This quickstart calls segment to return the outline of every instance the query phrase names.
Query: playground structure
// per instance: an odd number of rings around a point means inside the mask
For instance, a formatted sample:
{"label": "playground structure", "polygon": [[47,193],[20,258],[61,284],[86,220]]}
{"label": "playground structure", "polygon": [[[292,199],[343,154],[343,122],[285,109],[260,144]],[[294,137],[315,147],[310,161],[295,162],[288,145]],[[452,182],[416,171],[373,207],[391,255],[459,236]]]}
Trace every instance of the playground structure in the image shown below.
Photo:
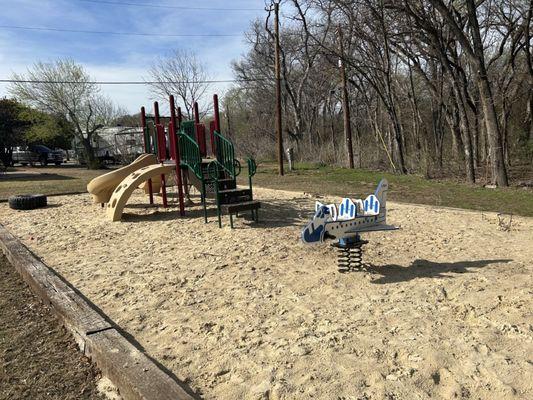
{"label": "playground structure", "polygon": [[338,240],[332,245],[339,250],[338,265],[340,271],[348,271],[363,268],[362,256],[363,252],[362,246],[369,242],[362,239],[359,233],[392,230],[397,230],[395,226],[386,224],[386,202],[388,187],[387,179],[382,179],[378,185],[375,193],[368,196],[364,201],[359,199],[355,200],[348,198],[343,198],[338,208],[333,204],[325,205],[317,201],[315,205],[315,215],[302,231],[301,238],[304,243],[311,244],[323,242],[329,239]]}
{"label": "playground structure", "polygon": [[168,207],[167,188],[168,176],[174,171],[176,179],[177,193],[180,215],[185,216],[185,196],[189,196],[190,188],[194,187],[198,190],[203,208],[205,222],[208,223],[207,208],[207,199],[214,199],[216,205],[219,228],[222,226],[222,214],[228,214],[233,229],[233,216],[244,211],[251,211],[253,221],[258,221],[258,211],[261,203],[253,199],[252,178],[256,172],[256,163],[252,158],[247,159],[248,181],[249,188],[237,189],[237,177],[241,172],[241,164],[235,157],[234,144],[221,133],[218,100],[216,93],[214,99],[214,120],[209,123],[209,150],[206,138],[206,126],[200,122],[198,104],[194,103],[194,121],[183,121],[180,108],[176,108],[172,94],[169,99],[171,114],[166,128],[159,113],[158,101],[154,103],[154,118],[147,117],[145,107],[141,107],[141,126],[143,130],[143,145],[145,153],[138,158],[130,165],[96,178],[86,187],[96,203],[107,203],[107,217],[113,221],[120,221],[125,206],[135,188],[140,187],[148,194],[150,204],[154,204],[154,194],[161,193],[163,207]]}

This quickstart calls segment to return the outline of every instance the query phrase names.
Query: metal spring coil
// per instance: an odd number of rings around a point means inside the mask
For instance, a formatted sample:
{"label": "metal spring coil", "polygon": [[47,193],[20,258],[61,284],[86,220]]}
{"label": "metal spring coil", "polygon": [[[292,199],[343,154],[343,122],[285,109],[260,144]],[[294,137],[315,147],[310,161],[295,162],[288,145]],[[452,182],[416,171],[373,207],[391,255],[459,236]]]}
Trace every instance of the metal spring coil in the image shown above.
{"label": "metal spring coil", "polygon": [[337,248],[338,254],[338,266],[339,272],[350,272],[362,270],[364,265],[363,262],[363,251],[362,246],[368,242],[363,240],[359,240],[359,241],[351,243],[343,244],[336,243],[332,245]]}

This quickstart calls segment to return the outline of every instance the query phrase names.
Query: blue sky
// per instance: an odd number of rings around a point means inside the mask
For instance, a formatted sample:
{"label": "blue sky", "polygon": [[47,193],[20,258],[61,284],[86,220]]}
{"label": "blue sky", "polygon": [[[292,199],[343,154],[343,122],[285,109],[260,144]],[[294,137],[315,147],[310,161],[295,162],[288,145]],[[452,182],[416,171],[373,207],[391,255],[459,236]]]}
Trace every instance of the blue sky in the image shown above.
{"label": "blue sky", "polygon": [[[68,57],[85,66],[94,79],[102,81],[142,80],[148,77],[148,68],[155,57],[164,55],[173,49],[180,48],[193,49],[208,65],[209,73],[213,79],[232,79],[230,63],[248,50],[243,37],[181,38],[125,36],[93,34],[14,30],[0,28],[0,79],[9,79],[13,72],[22,73],[36,61],[52,61],[58,58]],[[0,25],[25,26],[80,30],[174,34],[243,34],[255,18],[264,18],[264,0],[198,0],[194,1],[180,0],[149,1],[135,0],[108,0],[117,2],[178,6],[228,8],[253,8],[253,11],[231,11],[181,10],[92,3],[80,0],[0,0]],[[142,104],[147,106],[153,102],[146,86],[103,86],[102,91],[129,112],[138,112]],[[228,88],[227,84],[213,85],[211,91],[221,93]],[[0,83],[0,98],[7,94],[7,85]]]}

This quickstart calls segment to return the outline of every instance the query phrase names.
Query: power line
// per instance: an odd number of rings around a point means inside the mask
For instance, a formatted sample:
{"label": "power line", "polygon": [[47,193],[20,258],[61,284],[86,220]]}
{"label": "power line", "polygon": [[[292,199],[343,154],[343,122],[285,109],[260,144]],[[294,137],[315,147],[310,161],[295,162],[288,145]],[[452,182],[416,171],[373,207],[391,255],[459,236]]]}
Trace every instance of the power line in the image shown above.
{"label": "power line", "polygon": [[162,37],[239,37],[243,34],[168,34],[148,33],[126,32],[100,31],[81,30],[67,29],[56,28],[40,27],[18,26],[4,25],[0,25],[0,29],[8,29],[25,30],[42,31],[63,32],[74,33],[97,34],[115,35],[132,36]]}
{"label": "power line", "polygon": [[135,7],[154,8],[165,9],[188,10],[218,11],[264,11],[264,9],[254,8],[230,8],[222,7],[218,8],[214,7],[198,7],[182,6],[160,5],[148,3],[149,4],[144,4],[127,2],[123,2],[104,0],[78,0],[81,2],[110,5],[128,6]]}
{"label": "power line", "polygon": [[257,79],[237,79],[215,80],[180,81],[90,81],[86,82],[74,81],[63,81],[41,80],[6,79],[0,79],[0,83],[18,83],[41,84],[79,84],[83,83],[87,84],[108,85],[140,85],[163,84],[196,84],[219,83],[257,82],[267,80],[265,79],[259,78]]}

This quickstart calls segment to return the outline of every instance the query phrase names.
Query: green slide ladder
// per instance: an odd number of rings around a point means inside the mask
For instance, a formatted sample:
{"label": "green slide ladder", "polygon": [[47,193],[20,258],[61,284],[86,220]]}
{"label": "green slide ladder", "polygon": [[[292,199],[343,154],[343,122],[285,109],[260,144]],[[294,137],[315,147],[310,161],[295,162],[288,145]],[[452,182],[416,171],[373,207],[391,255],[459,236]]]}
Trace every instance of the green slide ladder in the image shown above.
{"label": "green slide ladder", "polygon": [[233,215],[243,211],[251,211],[253,220],[258,222],[258,211],[261,203],[253,200],[252,185],[252,178],[256,172],[256,162],[251,158],[247,160],[249,189],[237,189],[237,177],[241,172],[241,164],[235,157],[235,152],[233,143],[219,132],[214,132],[216,159],[202,159],[200,148],[194,136],[194,122],[188,121],[183,123],[178,136],[181,160],[181,166],[188,171],[191,182],[200,192],[204,211],[204,219],[207,224],[207,197],[214,198],[216,202],[219,227],[222,226],[221,217],[223,213],[229,214],[231,227],[233,228]]}

